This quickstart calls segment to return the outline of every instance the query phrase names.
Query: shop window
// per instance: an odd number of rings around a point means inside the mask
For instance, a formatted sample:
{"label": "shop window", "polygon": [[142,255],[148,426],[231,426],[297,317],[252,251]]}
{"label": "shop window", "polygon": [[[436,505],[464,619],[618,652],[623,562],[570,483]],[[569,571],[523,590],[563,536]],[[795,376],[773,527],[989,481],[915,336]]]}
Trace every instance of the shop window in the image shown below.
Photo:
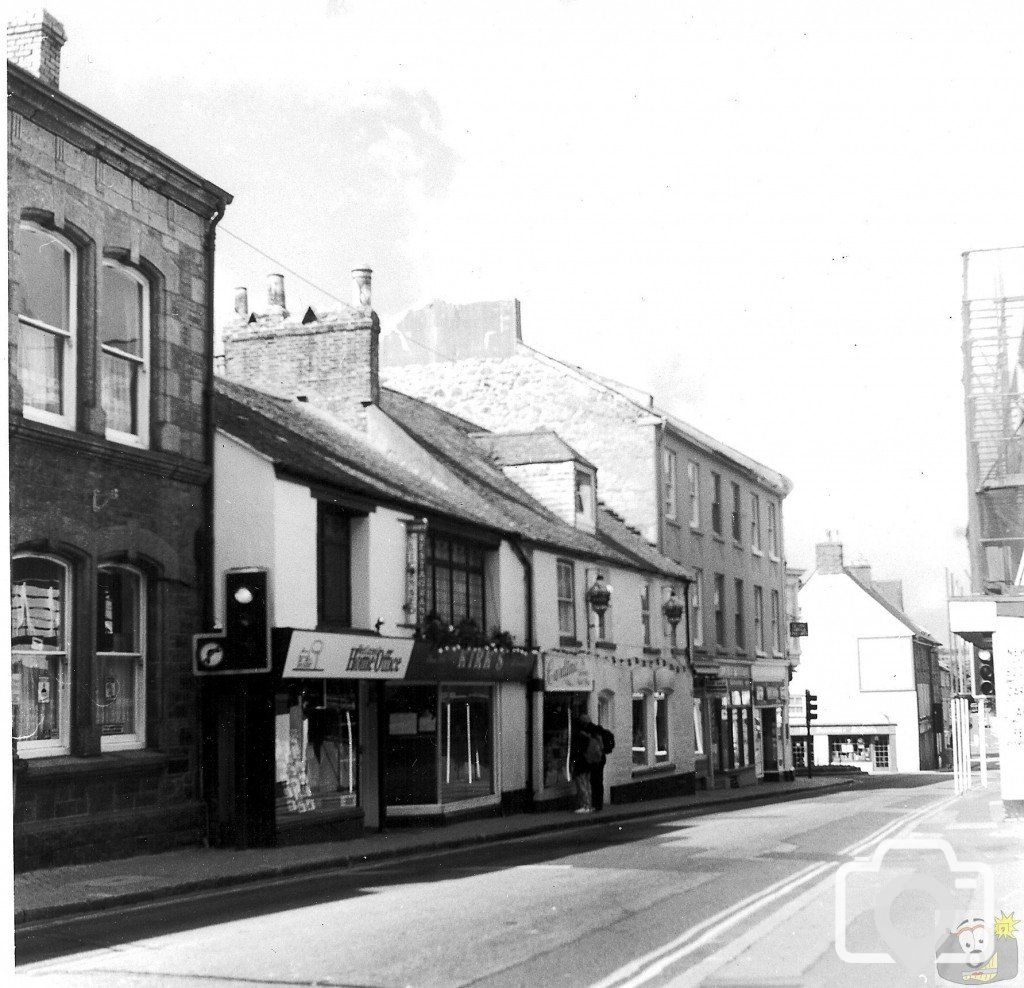
{"label": "shop window", "polygon": [[438,800],[438,744],[439,730],[437,711],[439,690],[435,685],[389,684],[386,689],[386,778],[385,782],[386,798],[389,805],[437,804]]}
{"label": "shop window", "polygon": [[890,768],[889,741],[876,740],[874,744],[874,766],[878,768]]}
{"label": "shop window", "polygon": [[492,687],[446,686],[441,690],[441,802],[447,803],[494,793],[494,782],[492,760]]}
{"label": "shop window", "polygon": [[693,698],[693,717],[695,754],[699,756],[705,754],[704,745],[704,721],[702,700],[699,698]]}
{"label": "shop window", "polygon": [[746,767],[753,763],[753,747],[752,718],[750,708],[751,695],[748,687],[730,689],[721,702],[719,722],[719,769],[730,770]]}
{"label": "shop window", "polygon": [[70,711],[68,690],[70,655],[68,649],[67,630],[71,614],[70,571],[64,563],[51,557],[19,556],[12,561],[11,580],[11,651],[12,727],[18,753],[26,757],[67,753],[69,749]]}
{"label": "shop window", "polygon": [[351,518],[349,514],[331,504],[318,501],[318,626],[324,628],[350,628],[352,623],[351,604]]}
{"label": "shop window", "polygon": [[286,684],[275,700],[275,798],[277,818],[281,822],[314,820],[318,816],[357,806],[360,801],[358,769],[358,687],[356,683],[325,680]]}
{"label": "shop window", "polygon": [[559,629],[559,635],[575,639],[577,630],[576,625],[574,568],[573,561],[560,559],[557,562],[557,598]]}
{"label": "shop window", "polygon": [[588,711],[588,694],[581,692],[544,692],[543,697],[543,756],[544,788],[552,788],[571,781],[570,751],[573,731],[580,715]]}
{"label": "shop window", "polygon": [[653,700],[655,707],[655,762],[660,763],[669,761],[669,696],[664,692],[658,691],[653,694]]}
{"label": "shop window", "polygon": [[804,768],[807,767],[807,759],[808,745],[807,738],[803,737],[794,737],[791,739],[794,769]]}
{"label": "shop window", "polygon": [[444,536],[434,536],[429,539],[428,552],[428,616],[456,628],[471,622],[478,631],[486,631],[484,594],[485,586],[483,550],[477,545]]}
{"label": "shop window", "polygon": [[640,588],[640,608],[643,642],[644,646],[651,646],[651,621],[650,598],[650,585],[644,582]]}
{"label": "shop window", "polygon": [[77,253],[71,243],[56,233],[26,221],[19,228],[19,275],[17,302],[18,320],[18,377],[23,393],[23,407],[26,417],[70,429],[75,428],[76,408],[77,295]]}
{"label": "shop window", "polygon": [[146,586],[144,576],[134,569],[122,566],[100,566],[97,576],[97,591],[95,697],[96,721],[100,728],[103,750],[143,747],[145,738],[146,618]]}
{"label": "shop window", "polygon": [[635,692],[632,698],[632,761],[635,766],[646,766],[648,762],[647,694],[641,692]]}
{"label": "shop window", "polygon": [[99,332],[102,365],[101,382],[102,405],[106,416],[107,438],[139,445],[148,445],[149,390],[150,288],[147,279],[134,269],[108,259],[103,262],[102,291]]}
{"label": "shop window", "polygon": [[599,695],[598,699],[597,716],[598,724],[614,734],[614,716],[613,693],[605,691]]}

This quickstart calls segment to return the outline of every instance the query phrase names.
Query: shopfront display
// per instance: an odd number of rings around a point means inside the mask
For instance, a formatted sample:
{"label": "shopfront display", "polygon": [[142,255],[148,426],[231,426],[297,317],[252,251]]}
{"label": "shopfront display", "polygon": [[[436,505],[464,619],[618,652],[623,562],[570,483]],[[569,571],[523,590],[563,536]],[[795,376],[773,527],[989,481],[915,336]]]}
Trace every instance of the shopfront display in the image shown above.
{"label": "shopfront display", "polygon": [[751,692],[748,684],[741,681],[730,681],[724,696],[712,702],[717,709],[718,731],[718,768],[724,772],[754,766],[753,744],[753,720],[751,704]]}
{"label": "shopfront display", "polygon": [[285,682],[275,698],[275,810],[279,823],[301,816],[306,819],[359,805],[358,750],[358,689],[356,683],[333,680],[322,680],[314,683]]}
{"label": "shopfront display", "polygon": [[581,714],[587,713],[590,695],[595,688],[594,661],[592,657],[583,653],[550,651],[544,655],[544,679],[545,689],[542,712],[543,760],[543,788],[554,788],[572,780],[570,757],[573,734]]}

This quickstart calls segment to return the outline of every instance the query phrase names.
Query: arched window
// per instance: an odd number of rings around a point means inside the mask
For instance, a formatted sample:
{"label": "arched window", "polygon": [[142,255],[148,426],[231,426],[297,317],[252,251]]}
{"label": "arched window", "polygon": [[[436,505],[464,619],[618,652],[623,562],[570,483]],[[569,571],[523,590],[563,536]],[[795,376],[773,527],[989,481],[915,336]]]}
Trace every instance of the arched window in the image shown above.
{"label": "arched window", "polygon": [[70,570],[61,560],[49,556],[19,555],[12,560],[11,588],[12,731],[19,755],[27,757],[68,754],[70,726],[68,629],[71,615]]}
{"label": "arched window", "polygon": [[99,566],[97,577],[96,664],[94,685],[95,723],[100,727],[102,750],[144,747],[145,741],[145,659],[146,599],[144,574],[123,564]]}
{"label": "arched window", "polygon": [[17,308],[19,325],[17,371],[23,394],[23,410],[26,417],[70,429],[75,427],[76,412],[77,254],[71,243],[56,233],[28,220],[19,225],[19,273],[17,289]]}
{"label": "arched window", "polygon": [[102,354],[102,405],[107,418],[106,429],[109,439],[148,447],[149,413],[150,286],[145,277],[134,269],[107,258],[103,263],[100,327],[99,335]]}

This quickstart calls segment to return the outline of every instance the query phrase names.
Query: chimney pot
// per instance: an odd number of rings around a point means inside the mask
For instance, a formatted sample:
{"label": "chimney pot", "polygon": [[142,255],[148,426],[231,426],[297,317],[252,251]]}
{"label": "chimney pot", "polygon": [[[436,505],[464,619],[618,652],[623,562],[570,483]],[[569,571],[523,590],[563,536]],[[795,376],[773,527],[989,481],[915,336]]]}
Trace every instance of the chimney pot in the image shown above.
{"label": "chimney pot", "polygon": [[268,274],[268,314],[287,317],[288,313],[285,304],[284,276],[278,273]]}
{"label": "chimney pot", "polygon": [[243,321],[247,319],[249,314],[248,297],[247,288],[243,286],[235,288],[234,305],[234,310],[239,319]]}
{"label": "chimney pot", "polygon": [[54,88],[59,88],[60,66],[60,50],[67,40],[63,25],[49,11],[39,10],[7,23],[7,58],[35,75],[44,83]]}
{"label": "chimney pot", "polygon": [[372,308],[372,294],[371,290],[372,278],[372,269],[367,267],[352,268],[353,290],[353,306],[357,308]]}

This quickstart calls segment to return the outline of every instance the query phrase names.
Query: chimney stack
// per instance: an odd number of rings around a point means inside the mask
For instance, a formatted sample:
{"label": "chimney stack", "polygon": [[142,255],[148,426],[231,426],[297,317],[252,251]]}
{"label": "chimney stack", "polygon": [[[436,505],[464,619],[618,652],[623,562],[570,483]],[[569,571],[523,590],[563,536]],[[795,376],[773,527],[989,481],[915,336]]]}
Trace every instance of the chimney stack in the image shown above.
{"label": "chimney stack", "polygon": [[357,308],[372,308],[371,282],[372,278],[372,269],[368,267],[352,268],[353,290],[353,306]]}
{"label": "chimney stack", "polygon": [[234,305],[234,311],[239,320],[244,321],[248,318],[249,314],[248,297],[247,288],[243,286],[235,288]]}
{"label": "chimney stack", "polygon": [[816,564],[817,572],[822,575],[835,575],[843,572],[843,547],[841,543],[833,542],[816,544]]}
{"label": "chimney stack", "polygon": [[280,316],[285,319],[289,314],[285,306],[284,275],[275,273],[268,275],[268,314]]}
{"label": "chimney stack", "polygon": [[20,16],[7,23],[7,58],[38,77],[44,83],[54,88],[59,88],[60,66],[60,51],[66,40],[63,25],[46,10],[38,10],[32,13]]}

